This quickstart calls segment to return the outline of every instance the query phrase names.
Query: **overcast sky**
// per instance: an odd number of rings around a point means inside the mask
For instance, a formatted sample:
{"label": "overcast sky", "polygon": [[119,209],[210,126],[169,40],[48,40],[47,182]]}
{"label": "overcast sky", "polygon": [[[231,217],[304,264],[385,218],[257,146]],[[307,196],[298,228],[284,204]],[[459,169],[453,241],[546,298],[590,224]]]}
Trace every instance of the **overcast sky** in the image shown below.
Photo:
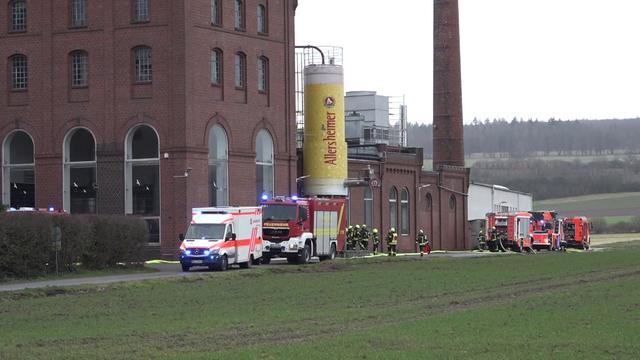
{"label": "overcast sky", "polygon": [[[463,110],[465,124],[477,119],[495,118],[579,119],[640,118],[640,0],[459,0],[462,68]],[[405,95],[410,122],[432,123],[432,88],[433,0],[300,0],[296,15],[296,45],[331,45],[344,47],[345,91],[374,90],[383,95]]]}

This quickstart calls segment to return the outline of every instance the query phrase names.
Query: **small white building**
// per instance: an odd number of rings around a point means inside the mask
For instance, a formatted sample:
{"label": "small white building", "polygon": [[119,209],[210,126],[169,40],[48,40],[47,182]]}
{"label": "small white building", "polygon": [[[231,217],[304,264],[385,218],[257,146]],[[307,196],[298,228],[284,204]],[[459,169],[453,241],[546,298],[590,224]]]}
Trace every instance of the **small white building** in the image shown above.
{"label": "small white building", "polygon": [[506,212],[529,211],[533,210],[533,198],[532,194],[511,190],[509,188],[499,185],[494,185],[472,182],[470,184],[468,194],[468,218],[471,240],[475,241],[478,233],[480,229],[486,230],[484,225],[487,212]]}

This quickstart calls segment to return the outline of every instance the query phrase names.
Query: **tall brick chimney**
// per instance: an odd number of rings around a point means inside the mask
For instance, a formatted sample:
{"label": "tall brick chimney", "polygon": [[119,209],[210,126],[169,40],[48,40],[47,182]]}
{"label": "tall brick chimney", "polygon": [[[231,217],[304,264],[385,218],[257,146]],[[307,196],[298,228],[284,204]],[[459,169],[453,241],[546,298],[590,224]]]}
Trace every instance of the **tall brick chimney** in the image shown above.
{"label": "tall brick chimney", "polygon": [[464,154],[462,104],[461,77],[459,27],[458,0],[434,0],[434,99],[433,108],[434,114],[433,121],[434,125],[433,136],[433,169],[438,170],[441,165],[450,165],[464,167]]}

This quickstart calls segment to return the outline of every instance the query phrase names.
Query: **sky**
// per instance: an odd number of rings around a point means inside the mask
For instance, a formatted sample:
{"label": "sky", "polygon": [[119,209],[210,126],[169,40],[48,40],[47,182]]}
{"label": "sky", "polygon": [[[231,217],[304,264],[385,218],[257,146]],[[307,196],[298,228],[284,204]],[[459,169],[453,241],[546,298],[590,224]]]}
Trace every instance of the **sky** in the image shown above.
{"label": "sky", "polygon": [[[465,124],[477,119],[514,118],[548,120],[635,118],[640,115],[640,0],[459,0],[461,49],[463,114]],[[432,123],[433,69],[433,0],[299,0],[296,16],[296,45],[329,45],[343,47],[345,79],[345,91],[371,90],[387,96],[405,96],[409,121],[415,123]]]}

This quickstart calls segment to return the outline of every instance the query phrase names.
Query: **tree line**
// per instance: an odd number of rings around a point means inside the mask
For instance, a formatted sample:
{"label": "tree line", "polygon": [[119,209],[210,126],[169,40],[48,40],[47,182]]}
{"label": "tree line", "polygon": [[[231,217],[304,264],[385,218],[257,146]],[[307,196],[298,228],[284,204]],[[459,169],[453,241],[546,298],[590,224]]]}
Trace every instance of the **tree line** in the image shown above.
{"label": "tree line", "polygon": [[[508,121],[504,119],[483,120],[474,119],[472,123],[464,126],[464,147],[466,157],[477,153],[484,154],[488,157],[507,157],[516,158],[552,155],[567,155],[594,156],[618,153],[640,153],[640,118],[616,120],[582,120],[564,121],[553,119],[547,121],[515,119]],[[425,156],[431,157],[433,152],[433,125],[417,124],[409,123],[407,132],[408,136],[407,140],[408,146],[423,147]]]}

